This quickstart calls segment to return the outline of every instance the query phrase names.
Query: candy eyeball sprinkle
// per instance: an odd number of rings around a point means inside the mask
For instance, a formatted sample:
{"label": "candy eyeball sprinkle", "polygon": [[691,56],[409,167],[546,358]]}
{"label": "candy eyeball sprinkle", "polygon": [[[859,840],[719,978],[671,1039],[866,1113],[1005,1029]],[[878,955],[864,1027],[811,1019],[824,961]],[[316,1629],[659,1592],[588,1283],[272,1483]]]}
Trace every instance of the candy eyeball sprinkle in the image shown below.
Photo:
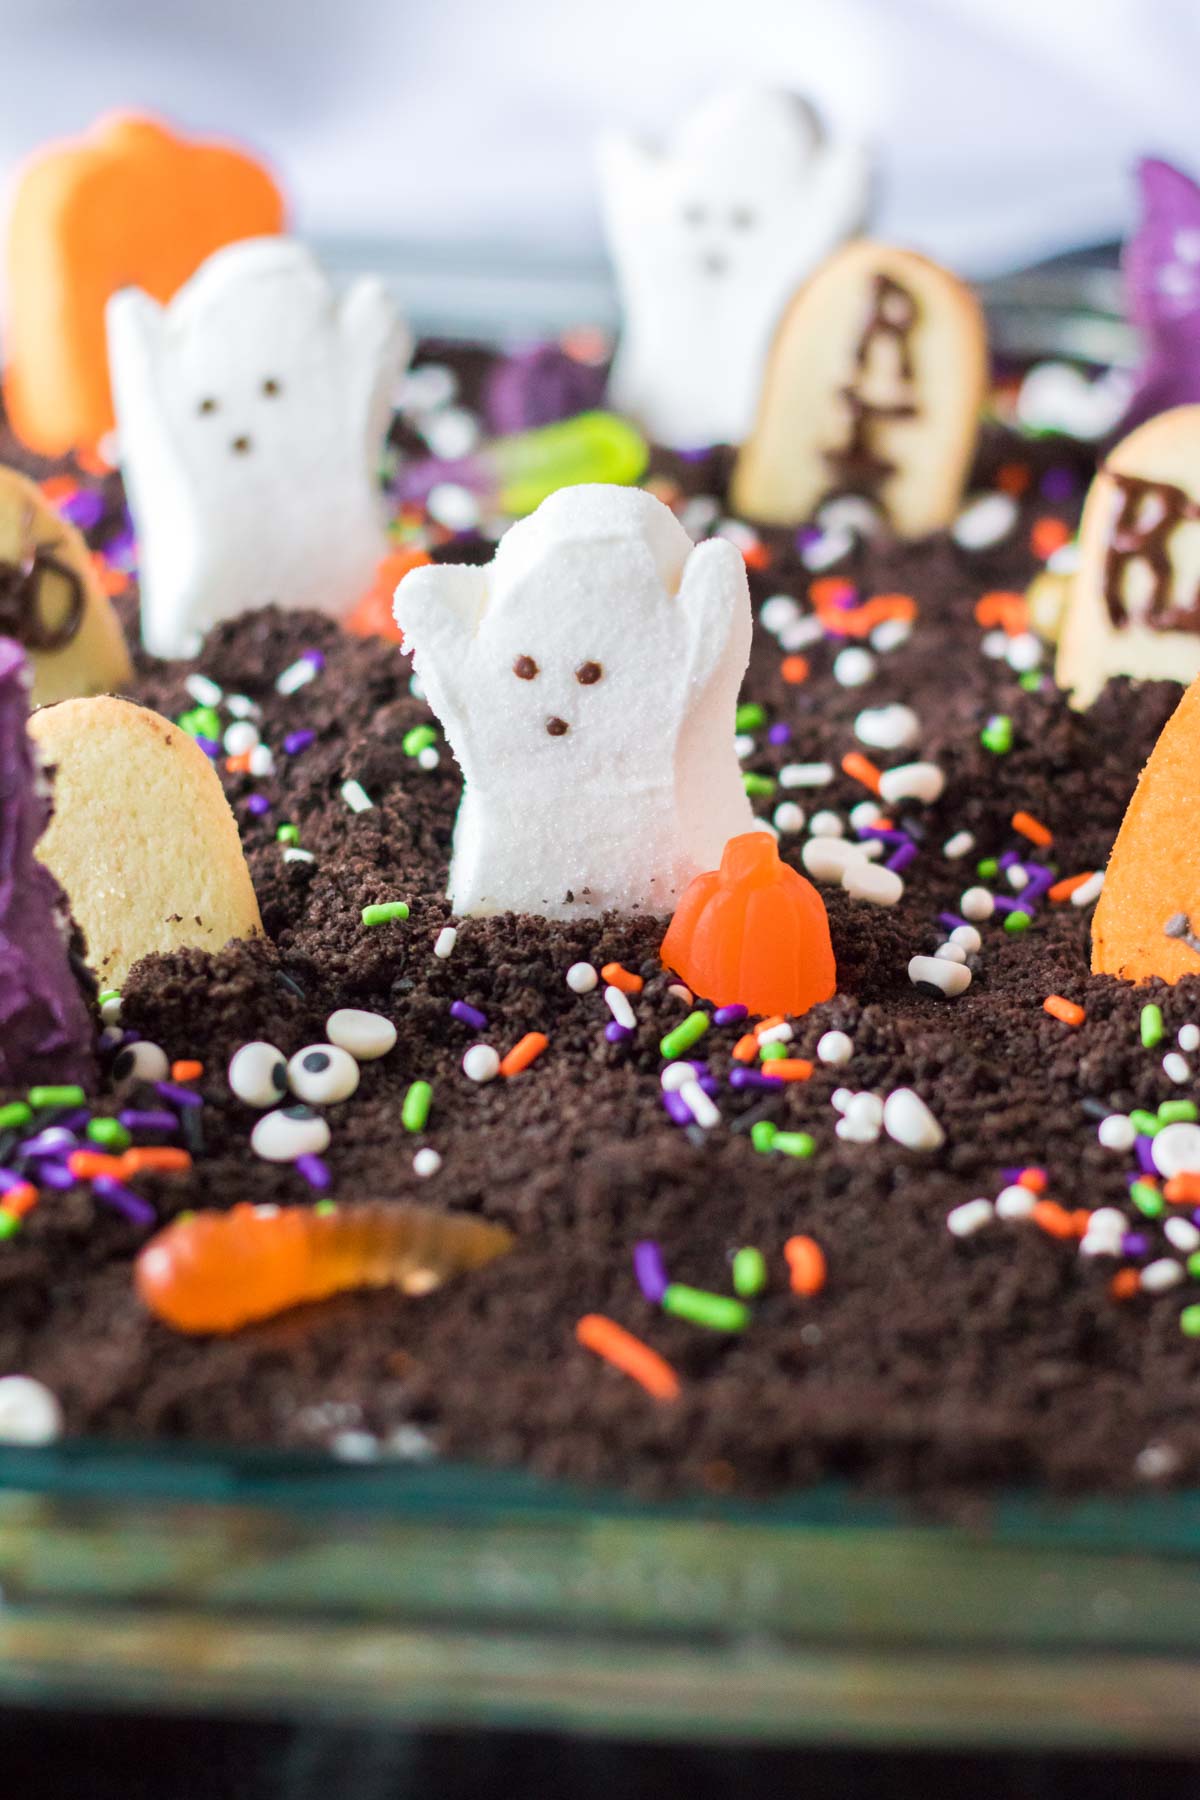
{"label": "candy eyeball sprinkle", "polygon": [[251,1149],[263,1160],[280,1163],[293,1162],[305,1155],[320,1155],[330,1144],[330,1132],[327,1122],[305,1105],[293,1105],[265,1113],[257,1122],[251,1135]]}
{"label": "candy eyeball sprinkle", "polygon": [[228,1070],[229,1085],[235,1096],[249,1106],[262,1109],[276,1105],[289,1089],[287,1063],[279,1050],[267,1041],[254,1041],[241,1046],[231,1059]]}
{"label": "candy eyeball sprinkle", "polygon": [[287,1077],[293,1093],[300,1099],[312,1105],[334,1104],[350,1097],[358,1087],[360,1075],[358,1064],[349,1052],[331,1043],[310,1045],[297,1052],[287,1064]]}
{"label": "candy eyeball sprinkle", "polygon": [[160,1046],[148,1040],[142,1040],[127,1045],[118,1052],[113,1061],[111,1073],[114,1084],[125,1086],[138,1082],[154,1082],[166,1080],[169,1075],[170,1065],[166,1054]]}

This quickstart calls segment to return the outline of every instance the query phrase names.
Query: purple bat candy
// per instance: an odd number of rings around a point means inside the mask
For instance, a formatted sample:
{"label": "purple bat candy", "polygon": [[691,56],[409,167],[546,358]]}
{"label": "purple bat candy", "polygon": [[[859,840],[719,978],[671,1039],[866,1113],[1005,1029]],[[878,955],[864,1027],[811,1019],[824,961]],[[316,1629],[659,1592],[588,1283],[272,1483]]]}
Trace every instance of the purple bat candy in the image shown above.
{"label": "purple bat candy", "polygon": [[1127,312],[1141,333],[1143,353],[1130,404],[1121,425],[1122,432],[1173,406],[1200,401],[1200,187],[1186,174],[1161,159],[1144,158],[1137,168],[1142,213],[1136,230],[1124,246],[1123,269]]}
{"label": "purple bat candy", "polygon": [[484,408],[491,430],[500,434],[510,434],[552,423],[599,406],[603,399],[606,377],[604,367],[582,363],[568,355],[556,343],[541,343],[513,352],[495,364],[485,386]]}

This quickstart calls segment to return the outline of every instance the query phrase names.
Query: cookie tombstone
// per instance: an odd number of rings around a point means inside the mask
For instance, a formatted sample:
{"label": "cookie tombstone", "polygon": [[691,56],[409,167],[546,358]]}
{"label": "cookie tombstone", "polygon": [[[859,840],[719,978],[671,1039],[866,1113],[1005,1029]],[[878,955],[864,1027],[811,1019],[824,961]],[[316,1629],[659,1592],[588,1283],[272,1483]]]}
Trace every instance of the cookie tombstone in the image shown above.
{"label": "cookie tombstone", "polygon": [[0,466],[0,635],[15,639],[27,653],[32,676],[31,703],[35,706],[118,688],[131,680],[132,669],[123,633],[114,610],[99,581],[93,559],[81,534],[52,508],[36,485],[16,471]]}
{"label": "cookie tombstone", "polygon": [[1060,636],[1056,678],[1060,686],[1073,690],[1073,704],[1083,708],[1095,699],[1111,675],[1190,682],[1200,673],[1200,404],[1174,408],[1137,428],[1115,447],[1092,482],[1080,527],[1079,560]]}
{"label": "cookie tombstone", "polygon": [[844,494],[859,494],[875,504],[898,535],[914,538],[944,526],[954,517],[969,472],[987,380],[986,334],[980,305],[970,290],[947,270],[910,251],[859,240],[834,255],[796,295],[779,328],[769,360],[757,422],[736,463],[731,496],[736,511],[766,523],[793,525],[811,517],[825,499]]}
{"label": "cookie tombstone", "polygon": [[194,946],[215,951],[234,938],[261,934],[261,920],[235,820],[213,766],[192,738],[157,713],[116,697],[69,700],[32,715],[29,728],[45,763],[54,767],[54,813],[36,853],[63,886],[86,940],[88,962],[103,987],[120,987],[132,963],[147,954]]}

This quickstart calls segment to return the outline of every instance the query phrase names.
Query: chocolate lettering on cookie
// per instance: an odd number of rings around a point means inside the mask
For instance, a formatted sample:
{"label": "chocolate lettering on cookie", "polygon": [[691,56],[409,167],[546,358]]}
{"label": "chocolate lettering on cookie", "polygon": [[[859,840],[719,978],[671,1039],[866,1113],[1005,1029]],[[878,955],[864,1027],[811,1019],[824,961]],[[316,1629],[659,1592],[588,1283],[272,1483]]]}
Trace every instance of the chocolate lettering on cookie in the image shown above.
{"label": "chocolate lettering on cookie", "polygon": [[917,300],[907,289],[885,273],[877,273],[872,284],[871,308],[855,350],[856,379],[838,390],[850,413],[850,433],[842,448],[823,452],[837,491],[855,492],[877,501],[884,483],[897,466],[879,452],[874,439],[877,425],[918,416],[915,398],[902,398],[888,405],[869,400],[860,389],[875,347],[889,340],[895,347],[900,389],[911,390],[915,379],[911,337],[919,316]]}
{"label": "chocolate lettering on cookie", "polygon": [[1114,628],[1127,626],[1129,617],[1123,590],[1129,569],[1139,562],[1148,572],[1151,583],[1144,623],[1151,629],[1200,631],[1200,593],[1192,594],[1185,604],[1173,604],[1170,541],[1178,526],[1200,519],[1200,507],[1178,486],[1169,482],[1149,480],[1105,470],[1118,492],[1120,504],[1105,554],[1103,580],[1104,596]]}
{"label": "chocolate lettering on cookie", "polygon": [[[85,606],[84,586],[77,571],[54,554],[55,546],[38,544],[33,539],[33,509],[28,509],[22,525],[23,545],[18,562],[0,560],[0,633],[14,638],[28,649],[45,652],[61,651],[75,638],[82,624]],[[49,623],[43,609],[43,584],[48,575],[58,576],[67,586],[67,608],[60,622]]]}

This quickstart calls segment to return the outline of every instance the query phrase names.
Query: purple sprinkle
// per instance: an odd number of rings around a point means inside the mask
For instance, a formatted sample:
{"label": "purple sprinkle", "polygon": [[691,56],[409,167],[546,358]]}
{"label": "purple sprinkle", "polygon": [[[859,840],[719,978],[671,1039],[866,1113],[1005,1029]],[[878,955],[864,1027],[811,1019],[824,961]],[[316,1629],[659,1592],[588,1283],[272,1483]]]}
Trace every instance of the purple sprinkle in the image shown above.
{"label": "purple sprinkle", "polygon": [[669,1283],[659,1244],[648,1240],[636,1243],[633,1253],[634,1272],[642,1292],[646,1299],[655,1305],[660,1302]]}
{"label": "purple sprinkle", "polygon": [[740,1003],[735,1003],[716,1008],[713,1014],[713,1023],[719,1026],[726,1026],[738,1023],[748,1017],[748,1007]]}
{"label": "purple sprinkle", "polygon": [[779,721],[770,726],[767,734],[768,742],[775,745],[783,745],[791,740],[791,728],[785,721]]}
{"label": "purple sprinkle", "polygon": [[92,1181],[92,1191],[97,1198],[107,1203],[133,1223],[141,1225],[154,1225],[157,1221],[157,1216],[152,1206],[139,1195],[116,1179],[100,1175]]}
{"label": "purple sprinkle", "polygon": [[819,527],[810,525],[803,527],[795,533],[794,542],[795,548],[802,552],[820,540],[823,534]]}
{"label": "purple sprinkle", "polygon": [[324,653],[317,648],[310,648],[302,651],[300,660],[308,661],[315,670],[324,668],[326,660]]}
{"label": "purple sprinkle", "polygon": [[635,1032],[631,1029],[620,1024],[615,1020],[610,1020],[605,1028],[605,1036],[608,1042],[616,1044],[625,1042],[634,1037]]}
{"label": "purple sprinkle", "polygon": [[304,729],[288,733],[283,740],[282,747],[285,754],[292,756],[299,754],[313,743],[317,737],[314,730]]}
{"label": "purple sprinkle", "polygon": [[1018,865],[1021,861],[1020,855],[1012,851],[1007,851],[998,860],[998,869],[1005,872],[1011,867]]}
{"label": "purple sprinkle", "polygon": [[457,999],[451,1004],[450,1013],[454,1018],[478,1031],[486,1029],[488,1022],[487,1015],[463,1000]]}
{"label": "purple sprinkle", "polygon": [[899,829],[874,826],[868,826],[856,829],[859,840],[872,839],[884,844],[901,845],[912,842],[908,833]]}
{"label": "purple sprinkle", "polygon": [[73,1132],[63,1132],[60,1127],[53,1127],[19,1144],[19,1151],[22,1156],[32,1159],[50,1157],[61,1159],[64,1154],[79,1147]]}
{"label": "purple sprinkle", "polygon": [[63,1163],[47,1161],[40,1163],[38,1171],[39,1184],[59,1190],[65,1190],[75,1186],[76,1178]]}
{"label": "purple sprinkle", "polygon": [[178,1130],[179,1122],[175,1114],[165,1111],[129,1109],[119,1113],[118,1118],[120,1123],[131,1132],[136,1130],[170,1133]]}
{"label": "purple sprinkle", "polygon": [[1078,483],[1074,471],[1067,465],[1054,465],[1044,472],[1039,485],[1041,496],[1050,503],[1061,503],[1073,499],[1078,491]]}
{"label": "purple sprinkle", "polygon": [[918,854],[917,846],[911,842],[900,846],[886,862],[885,867],[891,871],[899,873],[909,866]]}
{"label": "purple sprinkle", "polygon": [[712,446],[706,444],[689,447],[675,447],[675,453],[681,461],[692,463],[697,463],[706,459],[710,453]]}
{"label": "purple sprinkle", "polygon": [[943,912],[938,915],[938,923],[948,931],[952,931],[957,928],[968,926],[969,922],[964,917],[948,912]]}
{"label": "purple sprinkle", "polygon": [[261,816],[270,810],[271,803],[267,796],[260,793],[253,793],[247,800],[247,811],[256,816]]}
{"label": "purple sprinkle", "polygon": [[1135,1140],[1134,1148],[1142,1171],[1149,1175],[1157,1175],[1157,1170],[1152,1154],[1153,1139],[1147,1135],[1139,1135]]}
{"label": "purple sprinkle", "polygon": [[16,1187],[24,1184],[26,1178],[6,1168],[0,1168],[0,1193],[5,1193]]}
{"label": "purple sprinkle", "polygon": [[91,1114],[87,1108],[80,1108],[56,1120],[54,1128],[71,1132],[77,1132],[86,1127],[90,1120]]}
{"label": "purple sprinkle", "polygon": [[692,1114],[686,1103],[678,1092],[664,1090],[661,1094],[662,1104],[674,1123],[680,1126],[686,1126],[692,1123]]}
{"label": "purple sprinkle", "polygon": [[757,1070],[737,1066],[729,1072],[729,1085],[735,1089],[761,1089],[779,1091],[785,1085],[779,1078],[770,1076]]}
{"label": "purple sprinkle", "polygon": [[707,1073],[698,1076],[698,1084],[703,1092],[711,1098],[716,1099],[720,1093],[720,1084],[716,1078]]}
{"label": "purple sprinkle", "polygon": [[1019,899],[1009,899],[1003,896],[996,896],[994,900],[994,910],[1001,913],[1008,914],[1019,912],[1028,913],[1028,909]]}
{"label": "purple sprinkle", "polygon": [[220,758],[222,751],[221,743],[202,735],[196,735],[195,742],[210,759],[215,760]]}
{"label": "purple sprinkle", "polygon": [[169,1082],[154,1082],[153,1089],[161,1098],[179,1106],[197,1108],[202,1107],[204,1103],[202,1096],[188,1089]]}
{"label": "purple sprinkle", "polygon": [[1144,1256],[1148,1250],[1148,1240],[1143,1233],[1126,1233],[1122,1239],[1122,1250],[1124,1255],[1131,1257]]}
{"label": "purple sprinkle", "polygon": [[329,1187],[332,1178],[328,1165],[316,1154],[306,1154],[296,1159],[294,1167],[314,1189],[323,1190]]}
{"label": "purple sprinkle", "polygon": [[1025,864],[1027,871],[1032,871],[1029,881],[1021,893],[1021,900],[1026,903],[1038,903],[1054,883],[1056,878],[1053,872],[1039,865]]}
{"label": "purple sprinkle", "polygon": [[1193,1210],[1192,1215],[1192,1219],[1196,1224],[1200,1225],[1200,1208],[1198,1208]]}
{"label": "purple sprinkle", "polygon": [[1001,1172],[1001,1179],[1004,1185],[1011,1185],[1018,1184],[1028,1165],[1002,1167]]}
{"label": "purple sprinkle", "polygon": [[95,490],[80,489],[59,505],[59,512],[79,529],[85,532],[94,528],[100,521],[104,512],[103,496]]}

